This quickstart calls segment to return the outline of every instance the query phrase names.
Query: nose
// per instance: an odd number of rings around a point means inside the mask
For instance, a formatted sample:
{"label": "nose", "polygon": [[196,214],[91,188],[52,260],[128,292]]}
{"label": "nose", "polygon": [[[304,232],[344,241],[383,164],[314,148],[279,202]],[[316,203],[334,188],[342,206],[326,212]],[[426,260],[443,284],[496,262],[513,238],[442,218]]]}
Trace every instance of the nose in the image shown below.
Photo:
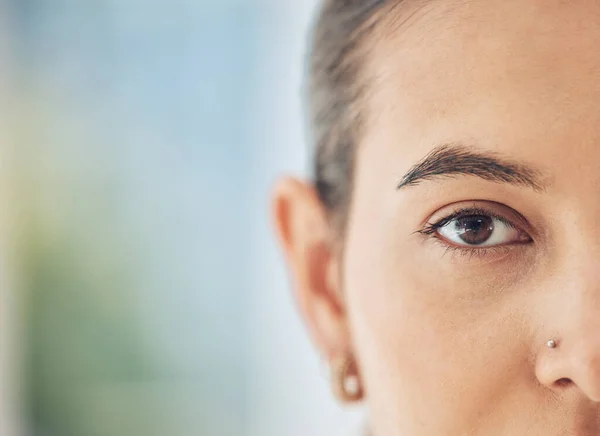
{"label": "nose", "polygon": [[549,354],[556,353],[561,353],[560,356],[548,356],[539,363],[536,370],[538,380],[544,385],[556,391],[563,391],[567,389],[577,389],[586,397],[594,402],[600,403],[600,344],[592,347],[587,344],[582,344],[580,340],[580,344],[573,346],[568,346],[569,349],[560,349],[559,347],[545,352]]}
{"label": "nose", "polygon": [[[541,338],[541,349],[536,364],[536,376],[542,384],[556,391],[577,390],[591,401],[600,403],[600,281],[597,274],[588,275],[586,280],[584,274],[580,274],[574,287],[573,280],[563,294],[562,304],[558,304],[559,309],[552,318],[555,330],[546,338]],[[555,340],[555,347],[548,346],[547,341],[551,339]]]}

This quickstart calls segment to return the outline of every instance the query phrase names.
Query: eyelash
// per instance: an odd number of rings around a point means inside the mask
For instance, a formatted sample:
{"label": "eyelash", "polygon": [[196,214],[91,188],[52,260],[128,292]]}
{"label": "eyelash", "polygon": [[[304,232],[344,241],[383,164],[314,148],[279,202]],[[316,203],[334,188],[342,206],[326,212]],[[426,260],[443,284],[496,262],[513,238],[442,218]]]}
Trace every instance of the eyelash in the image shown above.
{"label": "eyelash", "polygon": [[453,220],[459,218],[479,215],[486,216],[497,219],[506,225],[512,228],[517,228],[514,224],[506,218],[485,209],[473,207],[462,208],[455,211],[449,215],[441,219],[434,223],[427,223],[424,228],[418,232],[425,235],[432,235],[439,229],[443,227]]}
{"label": "eyelash", "polygon": [[471,216],[480,215],[496,219],[511,228],[518,228],[515,224],[506,218],[483,208],[471,207],[459,209],[447,216],[433,223],[427,223],[423,229],[416,232],[433,239],[445,249],[445,254],[449,252],[460,255],[470,257],[484,257],[491,254],[496,254],[504,253],[513,248],[509,245],[502,245],[491,247],[469,247],[453,245],[437,236],[437,231],[452,221],[458,219]]}

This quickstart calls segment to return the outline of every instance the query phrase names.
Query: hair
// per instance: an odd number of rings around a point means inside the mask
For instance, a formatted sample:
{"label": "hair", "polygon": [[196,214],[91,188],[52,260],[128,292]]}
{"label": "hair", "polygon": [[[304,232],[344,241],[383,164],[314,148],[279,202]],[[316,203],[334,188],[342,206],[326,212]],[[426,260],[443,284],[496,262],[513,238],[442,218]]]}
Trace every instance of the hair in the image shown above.
{"label": "hair", "polygon": [[384,14],[380,14],[387,6],[399,3],[403,0],[325,0],[314,29],[310,54],[309,97],[309,115],[315,150],[314,167],[315,187],[321,201],[333,222],[337,231],[344,232],[352,194],[354,160],[364,121],[364,113],[359,108],[359,103],[367,88],[367,84],[362,75],[362,67],[365,62],[367,39],[377,25]]}

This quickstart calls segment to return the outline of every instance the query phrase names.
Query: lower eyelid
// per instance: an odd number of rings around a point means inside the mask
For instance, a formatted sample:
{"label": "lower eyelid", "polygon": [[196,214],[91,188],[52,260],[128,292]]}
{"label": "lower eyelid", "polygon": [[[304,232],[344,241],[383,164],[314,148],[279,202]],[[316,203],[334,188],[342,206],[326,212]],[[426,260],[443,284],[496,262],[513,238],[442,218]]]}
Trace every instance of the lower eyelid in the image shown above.
{"label": "lower eyelid", "polygon": [[519,244],[507,244],[495,246],[483,247],[470,247],[453,245],[435,236],[434,239],[444,250],[443,256],[448,255],[455,257],[465,258],[470,259],[475,258],[484,260],[486,259],[491,261],[501,259],[516,249],[517,249]]}

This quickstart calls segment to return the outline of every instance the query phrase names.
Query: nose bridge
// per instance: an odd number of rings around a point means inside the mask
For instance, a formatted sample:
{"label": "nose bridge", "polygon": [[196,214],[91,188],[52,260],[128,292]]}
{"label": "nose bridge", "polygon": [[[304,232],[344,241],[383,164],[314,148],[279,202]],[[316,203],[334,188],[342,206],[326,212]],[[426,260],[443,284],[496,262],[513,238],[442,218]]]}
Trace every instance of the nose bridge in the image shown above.
{"label": "nose bridge", "polygon": [[558,333],[563,335],[571,341],[579,360],[597,365],[600,371],[600,270],[598,262],[591,262],[589,257],[578,265],[571,268],[564,288],[560,292],[563,297],[558,308],[557,327],[562,331]]}
{"label": "nose bridge", "polygon": [[559,261],[559,273],[565,281],[565,285],[584,300],[591,302],[596,302],[600,290],[600,201],[593,201],[588,199],[579,201],[575,204],[566,204],[561,219],[561,230],[556,241],[556,257]]}
{"label": "nose bridge", "polygon": [[566,335],[571,329],[578,340],[584,341],[586,348],[593,346],[600,354],[600,226],[596,228],[587,230],[584,226],[574,226],[569,233],[567,243],[569,248],[565,250],[565,262],[561,268],[559,283],[564,288],[560,292],[564,297],[558,311],[562,312],[560,318],[566,318]]}

